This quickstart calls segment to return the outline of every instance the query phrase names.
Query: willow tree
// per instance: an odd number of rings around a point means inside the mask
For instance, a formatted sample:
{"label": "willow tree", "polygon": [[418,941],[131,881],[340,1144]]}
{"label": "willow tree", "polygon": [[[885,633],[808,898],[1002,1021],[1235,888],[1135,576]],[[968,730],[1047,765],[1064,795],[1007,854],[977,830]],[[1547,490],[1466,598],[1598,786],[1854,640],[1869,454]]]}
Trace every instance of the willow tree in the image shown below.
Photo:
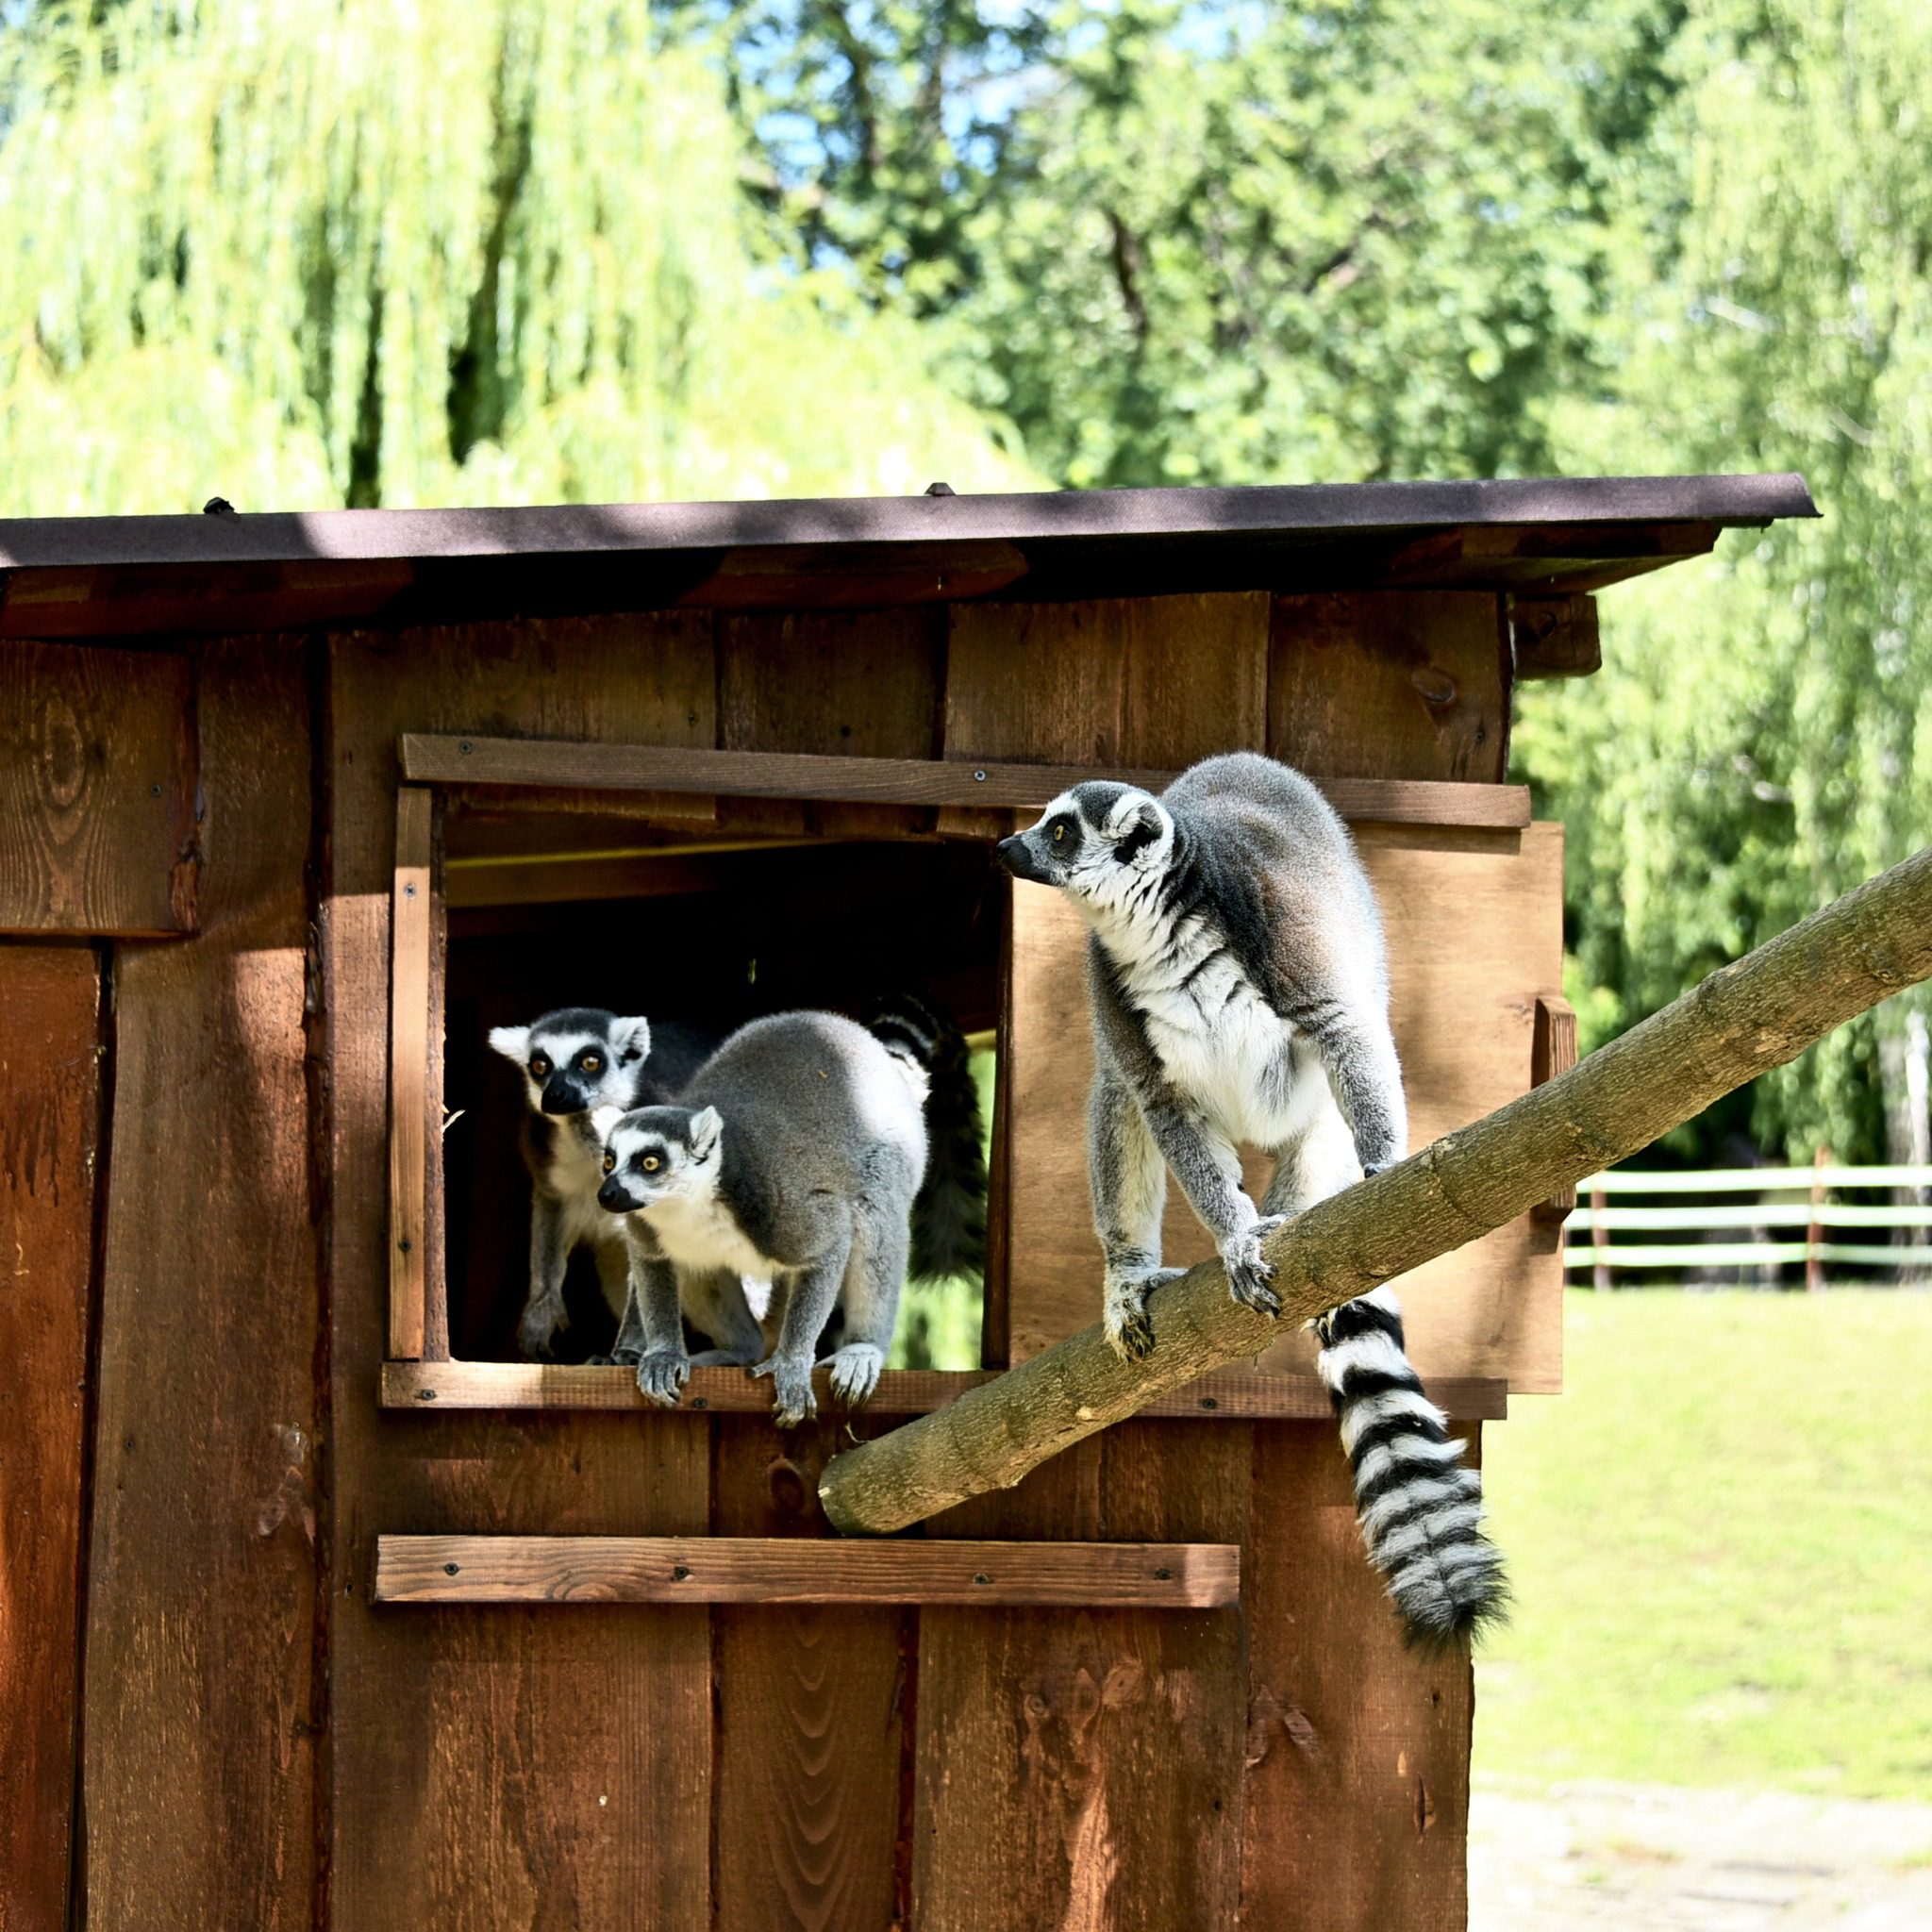
{"label": "willow tree", "polygon": [[217,491],[244,508],[913,491],[936,476],[982,489],[1024,480],[1025,467],[998,425],[951,400],[928,376],[909,326],[862,312],[824,278],[760,264],[744,224],[738,152],[714,77],[685,58],[655,50],[642,0],[133,0],[92,23],[52,10],[0,38],[0,509],[14,515],[189,509]]}

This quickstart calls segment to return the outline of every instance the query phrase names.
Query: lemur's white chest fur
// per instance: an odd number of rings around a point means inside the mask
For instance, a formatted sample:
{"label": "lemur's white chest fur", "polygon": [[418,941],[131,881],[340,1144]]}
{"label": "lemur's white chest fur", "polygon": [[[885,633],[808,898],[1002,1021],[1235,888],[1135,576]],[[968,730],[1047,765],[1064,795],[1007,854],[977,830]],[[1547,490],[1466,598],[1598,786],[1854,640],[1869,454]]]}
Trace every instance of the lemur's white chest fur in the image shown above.
{"label": "lemur's white chest fur", "polygon": [[1129,1002],[1141,1012],[1148,1042],[1172,1086],[1191,1100],[1227,1139],[1271,1148],[1302,1135],[1321,1108],[1334,1104],[1317,1056],[1297,1028],[1275,1012],[1206,922],[1193,915],[1163,929],[1104,932],[1104,941],[1119,967]]}
{"label": "lemur's white chest fur", "polygon": [[622,1232],[618,1220],[597,1204],[596,1196],[603,1180],[601,1142],[586,1113],[557,1117],[544,1163],[543,1187],[558,1201],[564,1239],[569,1245],[622,1245]]}
{"label": "lemur's white chest fur", "polygon": [[703,1198],[669,1197],[655,1202],[639,1211],[670,1259],[685,1266],[726,1269],[764,1284],[789,1272],[787,1264],[763,1257],[746,1238],[723,1200],[713,1193]]}

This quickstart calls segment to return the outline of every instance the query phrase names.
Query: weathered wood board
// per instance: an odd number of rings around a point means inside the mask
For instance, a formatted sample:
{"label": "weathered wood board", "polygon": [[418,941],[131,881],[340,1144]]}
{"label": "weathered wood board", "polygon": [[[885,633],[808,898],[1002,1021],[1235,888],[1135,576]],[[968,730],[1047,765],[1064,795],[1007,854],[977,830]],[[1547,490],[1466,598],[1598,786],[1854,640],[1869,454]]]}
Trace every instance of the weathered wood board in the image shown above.
{"label": "weathered wood board", "polygon": [[196,922],[198,855],[195,721],[192,660],[180,654],[107,650],[49,642],[19,642],[0,654],[0,932],[158,936],[192,931]]}
{"label": "weathered wood board", "polygon": [[96,1932],[247,1927],[308,1932],[314,1917],[316,1761],[324,1692],[315,1676],[318,1613],[317,1245],[311,1214],[306,882],[310,829],[310,723],[300,640],[208,644],[197,660],[206,853],[198,937],[116,950],[111,1158],[107,1178],[96,1440],[85,1669],[86,1923]]}
{"label": "weathered wood board", "polygon": [[0,1408],[0,1928],[58,1928],[68,1924],[75,1781],[90,1294],[93,1257],[103,1047],[99,957],[91,946],[0,945],[0,1361],[7,1364],[8,1391]]}
{"label": "weathered wood board", "polygon": [[[1537,997],[1561,986],[1561,828],[1539,824],[1521,833],[1359,826],[1356,838],[1382,910],[1391,958],[1394,1028],[1409,1103],[1411,1150],[1517,1096],[1530,1086]],[[1014,991],[1009,1065],[1013,1113],[1009,1288],[1014,1359],[1029,1357],[1096,1318],[1101,1274],[1087,1193],[1084,1115],[1092,1065],[1084,968],[1085,924],[1062,896],[1040,886],[1014,885]],[[1529,1216],[1400,1280],[1412,1354],[1425,1378],[1504,1377],[1513,1391],[1553,1391],[1560,1382],[1560,1271],[1557,1229]],[[1165,1230],[1168,1259],[1180,1265],[1208,1257],[1213,1246],[1172,1184]],[[1307,1371],[1313,1361],[1306,1336],[1286,1337],[1262,1358],[1266,1366]],[[1262,1186],[1270,1164],[1258,1151],[1247,1162],[1251,1189]]]}

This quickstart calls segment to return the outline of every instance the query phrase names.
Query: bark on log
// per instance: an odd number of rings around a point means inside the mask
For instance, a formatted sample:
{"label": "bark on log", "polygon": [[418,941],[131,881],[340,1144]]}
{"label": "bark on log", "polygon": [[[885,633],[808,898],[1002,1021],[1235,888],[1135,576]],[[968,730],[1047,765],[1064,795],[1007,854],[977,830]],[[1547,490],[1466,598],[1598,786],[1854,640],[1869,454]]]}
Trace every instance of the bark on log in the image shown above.
{"label": "bark on log", "polygon": [[[1268,1243],[1284,1321],[1299,1324],[1507,1223],[1549,1195],[1624,1158],[1756,1075],[1792,1058],[1830,1029],[1932,974],[1932,848],[1883,874],[1726,968],[1556,1079],[1377,1176],[1311,1208]],[[827,1519],[845,1534],[889,1533],[980,1493],[1012,1485],[1041,1462],[1210,1370],[1258,1353],[1274,1336],[1275,1323],[1233,1302],[1219,1262],[1204,1263],[1151,1298],[1156,1349],[1140,1363],[1117,1358],[1097,1324],[913,1423],[839,1456],[825,1466],[819,1490]]]}

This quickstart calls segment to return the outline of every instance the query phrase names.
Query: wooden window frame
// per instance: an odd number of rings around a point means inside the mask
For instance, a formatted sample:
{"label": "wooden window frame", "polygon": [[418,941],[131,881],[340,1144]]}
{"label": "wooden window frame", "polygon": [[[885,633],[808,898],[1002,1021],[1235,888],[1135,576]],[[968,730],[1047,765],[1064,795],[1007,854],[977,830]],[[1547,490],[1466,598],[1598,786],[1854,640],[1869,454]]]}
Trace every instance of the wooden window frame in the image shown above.
{"label": "wooden window frame", "polygon": [[[449,790],[731,797],[934,809],[938,830],[990,839],[1004,824],[1025,824],[1064,789],[1092,778],[1111,778],[1160,791],[1174,774],[1049,765],[830,757],[438,734],[405,734],[402,739],[392,893],[390,1037],[388,1352],[379,1385],[384,1407],[479,1409],[639,1408],[641,1401],[625,1368],[453,1360],[448,1354],[447,1284],[441,1273],[441,814]],[[1350,821],[1520,830],[1531,822],[1526,787],[1459,782],[1317,778],[1328,800]],[[1326,1396],[1308,1377],[1224,1370],[1153,1404],[1148,1414],[1214,1419],[1315,1419],[1328,1414]],[[887,1371],[870,1405],[879,1414],[913,1414],[940,1407],[988,1377],[986,1372]],[[683,1406],[724,1412],[767,1408],[769,1394],[731,1369],[692,1371]],[[1432,1393],[1456,1417],[1496,1420],[1506,1412],[1503,1383],[1474,1379],[1445,1383]]]}

